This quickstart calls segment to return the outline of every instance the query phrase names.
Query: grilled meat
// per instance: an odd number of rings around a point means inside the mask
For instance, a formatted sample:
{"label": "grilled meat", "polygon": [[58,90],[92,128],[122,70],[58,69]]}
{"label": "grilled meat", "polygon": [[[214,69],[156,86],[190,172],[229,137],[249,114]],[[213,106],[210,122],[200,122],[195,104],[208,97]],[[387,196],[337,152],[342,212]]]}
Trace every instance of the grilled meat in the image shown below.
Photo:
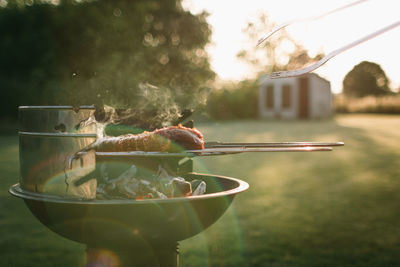
{"label": "grilled meat", "polygon": [[96,141],[91,147],[97,151],[102,152],[138,151],[176,152],[184,149],[189,150],[204,149],[204,143],[203,136],[196,128],[187,128],[179,124],[178,126],[172,126],[159,129],[149,132],[144,132],[140,134],[128,134],[116,137],[105,137]]}

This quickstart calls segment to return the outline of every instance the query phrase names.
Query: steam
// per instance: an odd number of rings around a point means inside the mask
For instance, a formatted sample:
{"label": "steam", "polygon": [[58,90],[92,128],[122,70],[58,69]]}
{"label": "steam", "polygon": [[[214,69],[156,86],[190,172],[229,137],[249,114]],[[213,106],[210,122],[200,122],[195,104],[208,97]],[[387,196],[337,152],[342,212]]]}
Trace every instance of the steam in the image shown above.
{"label": "steam", "polygon": [[118,135],[126,133],[138,133],[144,130],[152,130],[172,125],[175,125],[184,119],[185,114],[181,112],[170,89],[157,87],[148,83],[141,83],[139,86],[139,90],[136,101],[133,101],[136,106],[125,109],[117,109],[107,105],[96,108],[95,118],[97,122],[98,136],[103,137],[105,132],[108,136],[107,129],[114,128],[115,133],[111,133],[111,135]]}
{"label": "steam", "polygon": [[148,110],[156,112],[151,120],[151,124],[155,125],[166,126],[170,123],[174,121],[178,120],[181,114],[178,106],[175,101],[174,97],[171,91],[167,88],[162,89],[158,87],[145,83],[147,84],[139,84],[140,91],[141,95],[141,99],[143,99],[138,108],[138,110]]}

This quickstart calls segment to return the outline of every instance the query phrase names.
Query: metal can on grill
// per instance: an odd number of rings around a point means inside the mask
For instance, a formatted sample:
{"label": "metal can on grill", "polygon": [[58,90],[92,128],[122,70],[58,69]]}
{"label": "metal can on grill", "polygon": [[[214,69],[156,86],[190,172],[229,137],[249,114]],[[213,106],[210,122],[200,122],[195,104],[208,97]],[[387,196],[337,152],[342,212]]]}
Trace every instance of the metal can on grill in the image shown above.
{"label": "metal can on grill", "polygon": [[74,181],[78,178],[88,174],[95,168],[95,154],[87,153],[85,157],[77,159],[79,162],[74,162],[72,158],[74,154],[91,144],[96,140],[96,125],[94,117],[95,110],[93,106],[83,106],[79,107],[65,106],[20,106],[19,111],[20,130],[19,135],[20,179],[21,187],[26,190],[34,192],[51,194],[68,197],[91,198],[95,198],[96,188],[96,179],[89,179],[84,183],[77,185]]}

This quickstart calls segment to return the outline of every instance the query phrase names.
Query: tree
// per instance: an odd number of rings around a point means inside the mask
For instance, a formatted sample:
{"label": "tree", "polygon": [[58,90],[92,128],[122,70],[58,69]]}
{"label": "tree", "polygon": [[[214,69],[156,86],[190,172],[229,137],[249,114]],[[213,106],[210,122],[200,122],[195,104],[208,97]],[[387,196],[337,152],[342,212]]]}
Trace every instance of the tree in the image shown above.
{"label": "tree", "polygon": [[382,68],[377,64],[372,62],[364,61],[354,67],[345,77],[343,81],[343,92],[346,96],[355,97],[362,97],[371,95],[376,96],[387,94],[391,93],[389,86],[389,80],[386,75]]}
{"label": "tree", "polygon": [[161,1],[149,0],[85,0],[60,0],[58,4],[52,4],[52,1],[40,0],[24,1],[9,1],[7,7],[0,7],[0,76],[1,96],[0,115],[16,115],[17,105],[77,105],[86,104],[109,105],[119,108],[139,108],[160,109],[155,100],[161,94],[165,94],[162,100],[169,99],[168,105],[177,105],[180,110],[195,106],[203,88],[214,79],[215,73],[211,70],[205,46],[211,39],[211,29],[206,21],[207,13],[194,15],[182,8],[180,0],[165,0]]}

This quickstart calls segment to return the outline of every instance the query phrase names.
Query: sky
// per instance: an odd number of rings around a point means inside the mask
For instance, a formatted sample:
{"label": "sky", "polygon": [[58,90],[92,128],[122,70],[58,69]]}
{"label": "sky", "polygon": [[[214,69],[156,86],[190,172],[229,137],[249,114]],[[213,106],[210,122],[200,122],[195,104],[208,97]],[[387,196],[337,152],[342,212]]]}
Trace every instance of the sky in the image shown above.
{"label": "sky", "polygon": [[[249,22],[256,22],[260,13],[267,13],[273,22],[278,25],[294,19],[305,18],[318,15],[356,1],[357,0],[333,0],[329,1],[311,0],[245,0],[184,0],[183,4],[185,8],[196,14],[204,10],[209,13],[208,22],[213,28],[212,42],[207,48],[211,61],[211,66],[221,80],[240,80],[254,77],[254,70],[236,58],[236,54],[248,44],[249,40],[243,30]],[[288,32],[297,42],[301,44],[313,55],[321,51],[327,54],[384,27],[400,20],[400,0],[368,0],[361,3],[317,20],[296,23],[286,28]],[[342,89],[342,82],[346,74],[356,65],[364,60],[374,62],[380,65],[390,80],[392,89],[400,88],[400,26],[375,38],[350,49],[336,56],[314,72],[330,81],[333,93],[339,93]],[[268,66],[264,66],[267,74]]]}

